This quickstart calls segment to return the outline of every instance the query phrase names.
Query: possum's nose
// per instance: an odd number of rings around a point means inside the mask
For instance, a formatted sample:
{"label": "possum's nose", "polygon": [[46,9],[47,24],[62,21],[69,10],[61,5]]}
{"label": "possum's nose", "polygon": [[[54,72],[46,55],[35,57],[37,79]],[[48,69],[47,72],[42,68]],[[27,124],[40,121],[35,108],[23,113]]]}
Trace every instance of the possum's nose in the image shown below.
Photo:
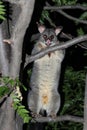
{"label": "possum's nose", "polygon": [[50,39],[47,39],[46,44],[47,45],[49,46],[51,43]]}

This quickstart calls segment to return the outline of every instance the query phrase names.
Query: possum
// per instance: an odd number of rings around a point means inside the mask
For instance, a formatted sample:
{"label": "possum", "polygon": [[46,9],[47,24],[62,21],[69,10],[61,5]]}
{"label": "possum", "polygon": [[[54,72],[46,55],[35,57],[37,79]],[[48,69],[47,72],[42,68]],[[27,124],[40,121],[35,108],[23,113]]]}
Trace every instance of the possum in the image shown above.
{"label": "possum", "polygon": [[[34,63],[30,80],[30,88],[28,95],[28,105],[29,109],[31,112],[33,116],[44,116],[44,112],[46,117],[50,116],[53,117],[57,116],[58,110],[59,112],[61,102],[60,97],[60,93],[58,92],[59,82],[61,70],[61,64],[64,58],[65,52],[65,50],[56,50],[58,51],[50,52],[44,56],[34,61]],[[44,25],[40,25],[39,27],[38,25],[38,29],[40,33],[40,36],[34,47],[32,51],[32,55],[34,55],[42,50],[43,50],[48,47],[53,46],[57,44],[59,44],[57,37],[57,36],[61,31],[62,28],[60,27],[55,28],[57,29],[47,29]]]}

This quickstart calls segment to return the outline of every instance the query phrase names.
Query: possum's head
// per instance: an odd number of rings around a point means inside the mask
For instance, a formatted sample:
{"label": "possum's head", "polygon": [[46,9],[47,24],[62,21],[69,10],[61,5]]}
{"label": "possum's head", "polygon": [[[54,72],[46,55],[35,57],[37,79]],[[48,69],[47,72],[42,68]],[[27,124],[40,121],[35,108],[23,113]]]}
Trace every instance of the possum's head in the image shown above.
{"label": "possum's head", "polygon": [[62,28],[63,27],[58,27],[55,29],[48,29],[44,27],[46,26],[40,25],[38,28],[39,31],[41,35],[40,36],[39,41],[40,41],[47,46],[52,46],[56,44],[58,40],[57,39],[57,35],[61,32]]}

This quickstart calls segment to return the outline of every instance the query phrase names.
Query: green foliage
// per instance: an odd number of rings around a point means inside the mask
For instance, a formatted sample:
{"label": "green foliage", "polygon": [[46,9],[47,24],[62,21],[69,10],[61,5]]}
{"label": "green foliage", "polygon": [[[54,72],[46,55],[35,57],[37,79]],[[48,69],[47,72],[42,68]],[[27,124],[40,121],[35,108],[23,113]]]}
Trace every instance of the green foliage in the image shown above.
{"label": "green foliage", "polygon": [[59,124],[55,123],[48,123],[48,124],[45,129],[46,130],[58,130],[59,127],[56,126]]}
{"label": "green foliage", "polygon": [[[83,117],[84,97],[85,80],[85,71],[75,71],[70,67],[68,68],[67,69],[65,73],[64,80],[63,91],[65,95],[64,97],[65,99],[63,108],[61,112],[61,115],[68,114],[72,115],[81,116]],[[61,122],[60,124],[61,128],[61,130],[78,130],[76,129],[82,130],[83,125],[79,123],[76,123],[68,121],[69,122],[63,122],[65,123]]]}
{"label": "green foliage", "polygon": [[17,112],[22,119],[23,119],[24,123],[28,123],[30,121],[31,117],[29,115],[29,111],[25,108],[26,107],[22,105],[22,96],[20,91],[20,87],[21,87],[26,91],[27,90],[25,86],[18,80],[18,78],[15,79],[15,80],[8,77],[1,77],[0,80],[0,86],[1,84],[0,89],[0,98],[3,98],[3,96],[8,95],[10,93],[12,95],[13,101],[13,107]]}
{"label": "green foliage", "polygon": [[0,1],[0,18],[1,20],[5,20],[5,11],[6,11],[2,1]]}
{"label": "green foliage", "polygon": [[[65,6],[70,5],[79,5],[86,6],[87,8],[87,2],[83,2],[76,0],[50,0],[55,3],[53,4],[56,6],[60,6],[67,5]],[[51,17],[51,13],[54,11],[50,10],[43,10],[42,13],[40,20],[40,23],[43,24],[45,23],[45,20],[47,20],[51,26],[55,27],[55,21],[53,21]],[[80,12],[79,10],[80,13],[78,14],[81,16],[76,16],[80,18],[76,18],[82,20],[87,20],[87,11]],[[79,25],[79,22],[75,21],[73,22],[76,24],[77,28],[76,28],[78,36],[79,35],[83,35],[84,34],[84,30],[83,29],[78,27],[77,25]],[[71,12],[72,14],[72,9]],[[76,10],[75,8],[74,10]]]}
{"label": "green foliage", "polygon": [[60,6],[61,4],[62,6],[62,1],[60,0],[52,0],[55,4]]}
{"label": "green foliage", "polygon": [[65,101],[64,106],[61,113],[62,114],[68,113],[69,114],[82,116],[83,114],[83,105],[84,107],[83,102],[84,93],[85,79],[85,72],[83,71],[77,71],[77,72],[72,69],[73,68],[68,68],[65,73],[64,80],[63,91],[65,95],[64,98],[65,96]]}
{"label": "green foliage", "polygon": [[5,95],[9,93],[10,89],[6,86],[1,86],[0,89],[0,98],[1,98]]}
{"label": "green foliage", "polygon": [[55,4],[59,6],[64,5],[72,5],[76,4],[77,0],[52,0]]}
{"label": "green foliage", "polygon": [[24,123],[30,123],[28,122],[32,119],[31,118],[29,115],[29,111],[24,107],[26,106],[22,105],[20,97],[16,94],[14,92],[14,96],[12,93],[13,101],[13,106],[14,108],[17,112],[19,116],[23,119]]}
{"label": "green foliage", "polygon": [[13,86],[14,88],[14,80],[9,78],[10,77],[0,77],[0,98],[1,98],[6,95],[8,95],[12,88]]}
{"label": "green foliage", "polygon": [[13,87],[15,84],[14,80],[8,77],[1,77],[0,80],[0,84],[6,84],[4,85],[9,86]]}
{"label": "green foliage", "polygon": [[82,13],[80,17],[80,19],[87,20],[87,11],[83,13]]}
{"label": "green foliage", "polygon": [[80,36],[84,35],[84,32],[82,28],[81,27],[77,29],[77,34]]}
{"label": "green foliage", "polygon": [[24,107],[26,106],[22,105],[22,96],[20,90],[20,86],[26,91],[27,90],[25,86],[17,79],[16,78],[15,82],[16,80],[15,91],[14,90],[12,94],[13,102],[13,107],[17,112],[19,116],[23,119],[24,123],[30,123],[28,122],[32,119],[31,118],[29,115],[29,111]]}
{"label": "green foliage", "polygon": [[[64,96],[63,94],[62,100],[61,102],[65,101],[64,102],[62,109],[60,113],[60,115],[69,115],[82,116],[83,118],[83,111],[84,95],[85,79],[85,71],[76,71],[72,69],[74,68],[68,67],[65,72],[64,77],[63,90]],[[83,126],[83,125],[79,123],[75,123],[70,121],[65,122],[67,121],[63,122],[53,123],[48,123],[47,128],[46,126],[46,130],[59,130],[57,129],[62,130],[82,130]]]}
{"label": "green foliage", "polygon": [[40,23],[42,24],[46,23],[45,22],[46,19],[50,24],[51,26],[55,27],[55,25],[50,17],[50,13],[46,10],[43,10],[42,13],[40,20]]}
{"label": "green foliage", "polygon": [[44,24],[44,20],[50,18],[49,13],[48,11],[44,10],[43,9],[42,14],[40,19],[40,23],[43,24]]}

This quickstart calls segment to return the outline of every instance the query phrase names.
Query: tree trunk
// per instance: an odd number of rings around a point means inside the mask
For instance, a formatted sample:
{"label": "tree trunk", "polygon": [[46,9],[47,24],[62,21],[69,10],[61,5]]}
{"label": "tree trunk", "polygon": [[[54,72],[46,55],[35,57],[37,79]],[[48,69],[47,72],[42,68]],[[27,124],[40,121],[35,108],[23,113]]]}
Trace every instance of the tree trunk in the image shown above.
{"label": "tree trunk", "polygon": [[[33,14],[34,4],[35,0],[20,0],[16,1],[12,0],[7,0],[5,1],[9,1],[11,4],[13,12],[12,17],[12,21],[10,25],[11,30],[11,34],[12,34],[10,38],[11,43],[10,48],[10,59],[8,56],[8,61],[10,61],[6,63],[8,69],[6,69],[10,72],[6,72],[6,74],[5,75],[2,70],[2,74],[5,76],[9,75],[8,76],[15,79],[17,77],[19,77],[20,68],[22,53],[22,49],[24,36],[27,28],[28,27],[31,20],[32,12]],[[22,120],[17,116],[12,106],[12,99],[10,95],[3,103],[1,106],[0,111],[0,130],[22,130],[23,124],[22,125]],[[4,33],[7,33],[5,32],[4,31],[7,29],[4,30],[3,29],[4,38],[8,39]],[[4,53],[6,51],[7,47],[4,49]],[[5,69],[6,66],[4,65],[3,69]],[[3,26],[7,23],[6,22],[2,24],[4,25]]]}
{"label": "tree trunk", "polygon": [[83,130],[87,130],[87,75],[86,73],[86,78],[85,87],[85,91],[84,104],[84,126]]}

